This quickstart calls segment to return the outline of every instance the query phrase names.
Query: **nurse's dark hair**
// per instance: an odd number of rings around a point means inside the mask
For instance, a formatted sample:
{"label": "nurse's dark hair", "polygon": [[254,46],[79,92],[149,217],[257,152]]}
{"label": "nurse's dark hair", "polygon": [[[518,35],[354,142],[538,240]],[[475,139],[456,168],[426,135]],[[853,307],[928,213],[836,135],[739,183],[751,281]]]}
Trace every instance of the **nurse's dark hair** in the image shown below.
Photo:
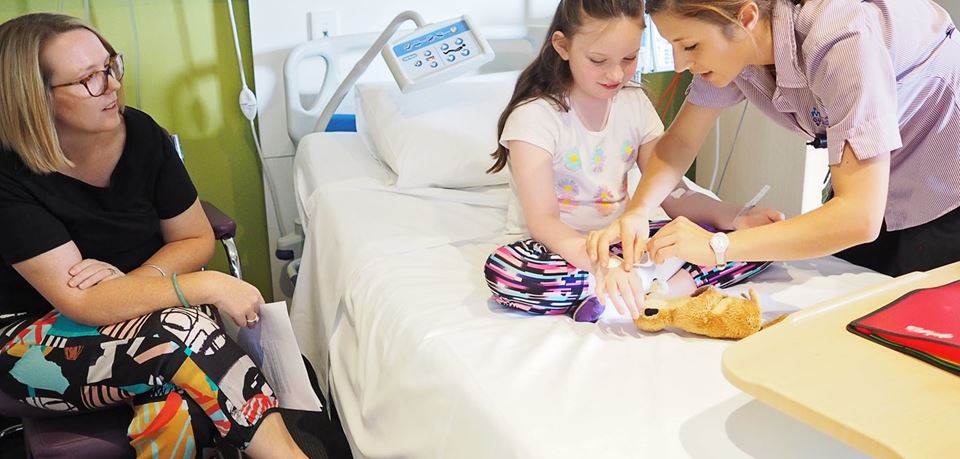
{"label": "nurse's dark hair", "polygon": [[762,19],[770,19],[775,1],[788,1],[786,0],[646,0],[646,14],[666,13],[689,18],[694,18],[725,27],[733,25],[739,26],[738,16],[742,8],[749,3],[756,3]]}
{"label": "nurse's dark hair", "polygon": [[519,75],[513,94],[499,119],[497,131],[498,148],[491,155],[494,159],[494,163],[486,172],[493,173],[500,171],[508,164],[508,150],[498,143],[507,119],[516,108],[535,99],[544,98],[561,110],[570,111],[566,99],[574,82],[568,63],[559,56],[552,43],[552,38],[555,32],[561,32],[568,40],[573,38],[588,19],[602,20],[625,19],[637,21],[643,26],[643,0],[561,0],[548,29],[543,43],[536,58]]}
{"label": "nurse's dark hair", "polygon": [[[61,150],[54,122],[54,106],[50,80],[52,71],[41,61],[40,55],[44,45],[50,38],[72,30],[85,29],[96,35],[110,55],[116,54],[115,50],[107,40],[93,28],[79,19],[66,15],[46,13],[35,13],[17,17],[0,24],[0,147],[14,151],[31,171],[38,174],[50,173],[73,165]],[[120,91],[118,104],[122,110],[122,91]]]}

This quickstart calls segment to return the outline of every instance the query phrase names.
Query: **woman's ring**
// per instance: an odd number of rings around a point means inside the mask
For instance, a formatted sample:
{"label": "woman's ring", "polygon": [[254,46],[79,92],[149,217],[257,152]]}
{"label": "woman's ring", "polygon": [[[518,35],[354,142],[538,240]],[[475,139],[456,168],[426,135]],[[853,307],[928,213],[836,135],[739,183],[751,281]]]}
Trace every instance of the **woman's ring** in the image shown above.
{"label": "woman's ring", "polygon": [[259,317],[260,316],[256,315],[251,319],[246,319],[246,323],[249,325],[251,325],[255,324],[259,321]]}

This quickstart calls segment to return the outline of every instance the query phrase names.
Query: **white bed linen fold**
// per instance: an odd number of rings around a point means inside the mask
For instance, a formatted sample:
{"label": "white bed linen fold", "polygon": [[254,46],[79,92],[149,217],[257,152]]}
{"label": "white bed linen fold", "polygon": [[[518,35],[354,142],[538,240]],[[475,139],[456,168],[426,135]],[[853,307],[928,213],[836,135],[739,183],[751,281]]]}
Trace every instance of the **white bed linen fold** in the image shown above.
{"label": "white bed linen fold", "polygon": [[[332,393],[357,457],[470,458],[614,458],[863,457],[843,445],[774,410],[753,404],[722,377],[721,352],[730,342],[673,333],[647,334],[637,331],[628,319],[608,315],[598,324],[575,323],[564,317],[530,317],[494,305],[482,280],[482,261],[496,244],[487,242],[438,246],[409,253],[384,256],[351,276],[341,305],[343,317],[330,339]],[[883,275],[846,273],[850,266],[833,258],[805,266],[774,265],[766,279],[754,283],[768,309],[783,311],[808,305],[807,301],[877,282]]]}
{"label": "white bed linen fold", "polygon": [[[486,254],[510,238],[490,236],[502,229],[504,210],[496,205],[498,191],[449,193],[429,197],[395,194],[367,169],[345,167],[358,175],[317,178],[303,208],[310,222],[291,318],[301,348],[319,372],[325,393],[335,401],[356,457],[467,458],[616,458],[863,457],[851,449],[743,395],[721,376],[720,355],[729,342],[669,332],[642,334],[625,318],[606,313],[598,324],[576,323],[565,317],[533,317],[504,309],[490,301],[482,270]],[[749,284],[759,292],[767,317],[802,307],[888,278],[829,257],[805,262],[777,263]],[[466,193],[481,206],[462,203]]]}
{"label": "white bed linen fold", "polygon": [[[301,347],[321,374],[326,372],[326,358],[318,354],[310,354],[308,350],[327,349],[326,342],[337,325],[340,301],[349,281],[355,278],[361,269],[387,256],[408,254],[420,250],[473,239],[488,239],[502,232],[504,211],[509,190],[505,187],[472,193],[456,190],[436,190],[420,196],[397,193],[394,189],[367,178],[357,178],[319,186],[306,204],[305,213],[309,222],[299,278],[308,282],[298,282],[293,302],[306,295],[314,299],[306,309],[297,307],[291,308],[291,318],[295,324],[313,333],[298,333]],[[457,202],[457,197],[464,198],[469,202]]]}

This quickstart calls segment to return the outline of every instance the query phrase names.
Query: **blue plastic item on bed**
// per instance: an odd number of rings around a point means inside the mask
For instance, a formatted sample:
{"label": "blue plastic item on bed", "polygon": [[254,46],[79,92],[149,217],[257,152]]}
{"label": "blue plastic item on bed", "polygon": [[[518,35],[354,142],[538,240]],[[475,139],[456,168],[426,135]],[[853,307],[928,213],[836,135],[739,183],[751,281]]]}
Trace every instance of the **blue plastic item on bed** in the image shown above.
{"label": "blue plastic item on bed", "polygon": [[334,114],[332,118],[325,128],[325,132],[356,132],[356,116],[353,114]]}

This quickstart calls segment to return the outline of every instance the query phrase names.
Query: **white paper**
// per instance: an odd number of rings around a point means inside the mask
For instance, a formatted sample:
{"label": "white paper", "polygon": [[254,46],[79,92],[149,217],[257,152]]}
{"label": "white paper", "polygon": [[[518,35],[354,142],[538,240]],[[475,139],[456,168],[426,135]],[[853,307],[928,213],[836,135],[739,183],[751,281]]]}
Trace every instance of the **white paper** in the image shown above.
{"label": "white paper", "polygon": [[312,387],[297,343],[295,338],[285,302],[281,301],[262,305],[259,314],[260,319],[253,328],[238,328],[228,317],[224,317],[224,328],[228,335],[239,344],[263,373],[275,392],[281,408],[321,412],[322,406]]}

